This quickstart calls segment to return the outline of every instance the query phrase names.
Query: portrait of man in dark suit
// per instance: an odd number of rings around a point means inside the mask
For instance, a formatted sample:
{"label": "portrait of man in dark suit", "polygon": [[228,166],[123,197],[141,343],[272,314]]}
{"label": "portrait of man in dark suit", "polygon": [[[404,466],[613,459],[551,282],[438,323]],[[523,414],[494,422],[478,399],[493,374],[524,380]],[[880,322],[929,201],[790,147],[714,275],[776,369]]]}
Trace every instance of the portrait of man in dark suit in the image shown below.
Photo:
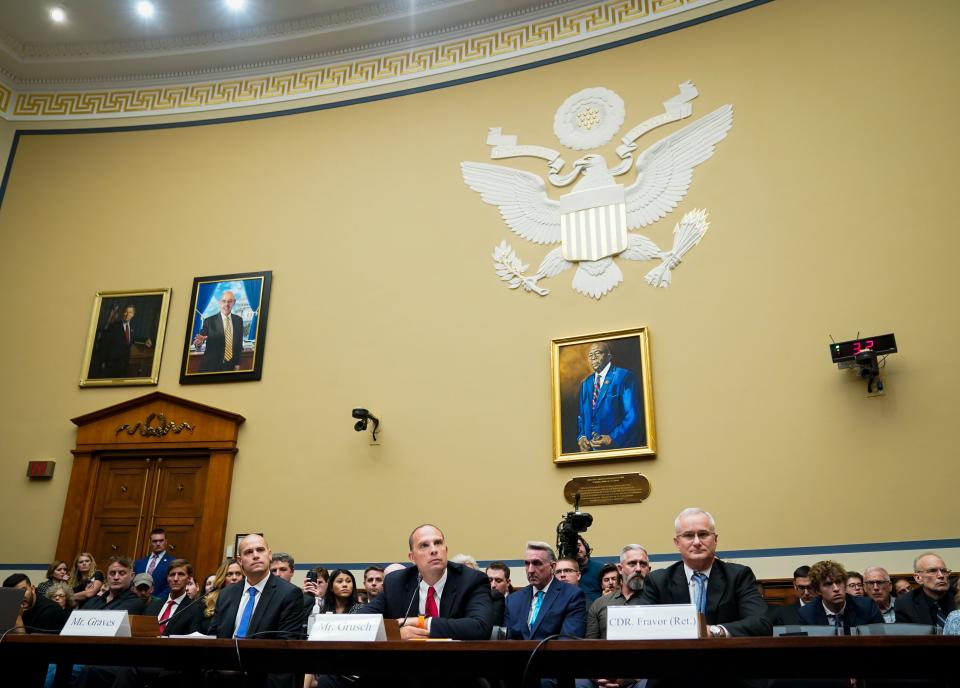
{"label": "portrait of man in dark suit", "polygon": [[112,292],[98,292],[88,336],[88,344],[81,376],[81,385],[140,384],[154,383],[153,377],[158,374],[164,327],[170,293],[169,289],[148,291]]}
{"label": "portrait of man in dark suit", "polygon": [[216,372],[241,370],[241,355],[243,351],[243,321],[241,317],[232,313],[236,300],[234,291],[223,291],[219,301],[220,305],[219,312],[204,319],[200,332],[194,337],[193,344],[196,349],[203,349],[203,355],[200,365],[200,372]]}

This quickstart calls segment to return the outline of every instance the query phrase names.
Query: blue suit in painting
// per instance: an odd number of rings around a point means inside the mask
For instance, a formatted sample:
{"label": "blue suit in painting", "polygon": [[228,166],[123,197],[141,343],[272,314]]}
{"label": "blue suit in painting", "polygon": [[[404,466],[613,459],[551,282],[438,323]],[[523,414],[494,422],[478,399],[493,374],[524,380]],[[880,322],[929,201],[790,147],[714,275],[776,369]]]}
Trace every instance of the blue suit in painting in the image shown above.
{"label": "blue suit in painting", "polygon": [[609,435],[612,444],[607,449],[642,446],[646,444],[645,429],[643,421],[643,401],[636,375],[631,371],[611,364],[599,392],[596,406],[593,405],[594,373],[583,380],[580,386],[578,422],[578,439],[585,437],[588,441],[597,436]]}

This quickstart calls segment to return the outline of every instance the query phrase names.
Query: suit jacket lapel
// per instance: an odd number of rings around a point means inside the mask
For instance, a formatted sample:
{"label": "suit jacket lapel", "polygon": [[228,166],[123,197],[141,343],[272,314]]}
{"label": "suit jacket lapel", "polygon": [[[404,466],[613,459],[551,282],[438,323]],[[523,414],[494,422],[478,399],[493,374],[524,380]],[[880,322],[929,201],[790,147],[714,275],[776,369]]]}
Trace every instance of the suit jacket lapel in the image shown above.
{"label": "suit jacket lapel", "polygon": [[566,585],[558,580],[554,580],[545,594],[533,626],[531,626],[531,635],[535,632],[551,607],[555,602],[560,593],[559,585]]}
{"label": "suit jacket lapel", "polygon": [[708,581],[707,590],[707,602],[706,613],[712,616],[716,615],[721,600],[722,600],[727,584],[725,568],[721,562],[715,559],[713,565]]}
{"label": "suit jacket lapel", "polygon": [[681,601],[678,603],[691,602],[689,584],[686,576],[684,567],[682,562],[680,562],[673,573],[669,580],[669,584],[671,589],[671,593],[670,598]]}
{"label": "suit jacket lapel", "polygon": [[259,631],[259,626],[276,591],[276,582],[274,576],[271,574],[268,579],[260,598],[257,602],[250,624],[248,631],[248,637],[253,634]]}
{"label": "suit jacket lapel", "polygon": [[453,609],[458,593],[458,583],[459,577],[453,568],[448,566],[447,571],[447,578],[443,589],[443,593],[440,599],[439,614],[442,617],[448,618],[452,616],[451,610]]}
{"label": "suit jacket lapel", "polygon": [[[243,585],[241,581],[240,583],[233,584],[239,587],[239,594],[225,606],[224,611],[225,622],[224,627],[230,631],[226,637],[232,637],[236,629],[236,619],[241,599],[243,595]],[[218,624],[219,627],[219,619]]]}
{"label": "suit jacket lapel", "polygon": [[616,370],[611,364],[611,368],[608,371],[604,379],[599,392],[596,407],[598,408],[604,399],[609,388],[614,382],[615,378],[614,371]]}

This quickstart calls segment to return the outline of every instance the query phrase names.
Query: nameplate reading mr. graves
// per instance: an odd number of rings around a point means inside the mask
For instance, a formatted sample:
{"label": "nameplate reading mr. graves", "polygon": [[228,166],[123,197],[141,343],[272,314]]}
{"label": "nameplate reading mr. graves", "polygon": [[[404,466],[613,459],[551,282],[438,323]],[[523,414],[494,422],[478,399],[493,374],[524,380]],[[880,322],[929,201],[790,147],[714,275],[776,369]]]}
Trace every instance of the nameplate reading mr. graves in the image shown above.
{"label": "nameplate reading mr. graves", "polygon": [[316,617],[308,639],[312,641],[385,641],[386,637],[382,615],[376,614],[324,614]]}
{"label": "nameplate reading mr. graves", "polygon": [[60,635],[71,636],[127,637],[131,637],[128,611],[86,610],[76,610],[72,612],[62,630]]}
{"label": "nameplate reading mr. graves", "polygon": [[679,605],[653,605],[609,606],[607,610],[607,640],[682,639],[695,639],[699,637],[699,628],[696,607],[690,603]]}

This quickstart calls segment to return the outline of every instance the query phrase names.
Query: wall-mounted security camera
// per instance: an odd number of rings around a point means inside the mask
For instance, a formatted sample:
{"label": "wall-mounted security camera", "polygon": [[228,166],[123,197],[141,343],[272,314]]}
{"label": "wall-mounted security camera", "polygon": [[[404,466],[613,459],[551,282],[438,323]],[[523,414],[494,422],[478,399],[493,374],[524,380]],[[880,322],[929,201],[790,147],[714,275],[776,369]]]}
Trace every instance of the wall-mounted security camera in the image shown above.
{"label": "wall-mounted security camera", "polygon": [[874,386],[877,393],[882,392],[884,388],[883,382],[880,378],[880,370],[887,355],[898,352],[894,334],[889,334],[837,343],[831,343],[830,348],[832,361],[837,364],[839,369],[850,368],[854,369],[858,377],[867,381],[867,388],[868,394],[874,394]]}
{"label": "wall-mounted security camera", "polygon": [[377,431],[380,423],[379,419],[371,413],[368,409],[362,408],[354,408],[352,411],[352,418],[358,419],[354,426],[355,431],[360,432],[365,431],[368,427],[368,422],[373,421],[372,436],[373,442],[376,442]]}

